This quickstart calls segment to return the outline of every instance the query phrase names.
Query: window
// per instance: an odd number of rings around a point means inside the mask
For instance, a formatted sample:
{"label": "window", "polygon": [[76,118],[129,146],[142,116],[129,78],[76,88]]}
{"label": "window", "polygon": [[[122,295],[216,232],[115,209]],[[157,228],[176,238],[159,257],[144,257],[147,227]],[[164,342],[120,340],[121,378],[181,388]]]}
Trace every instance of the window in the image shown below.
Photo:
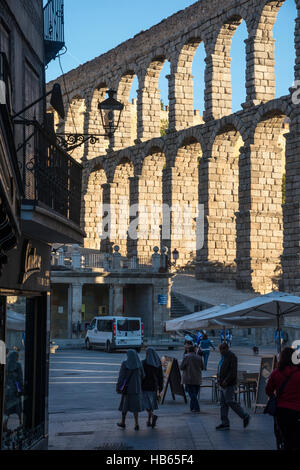
{"label": "window", "polygon": [[[40,80],[38,75],[27,61],[25,67],[25,106],[29,105],[39,98],[40,98],[41,94],[40,85]],[[35,117],[38,121],[41,115],[40,110],[41,103],[37,103],[36,105],[31,107],[26,113],[26,117],[29,119]]]}
{"label": "window", "polygon": [[8,61],[10,64],[10,33],[8,29],[1,20],[0,23],[0,50],[5,53]]}
{"label": "window", "polygon": [[128,320],[126,319],[122,320],[119,320],[117,321],[117,325],[118,331],[128,331]]}
{"label": "window", "polygon": [[139,331],[140,329],[140,321],[138,320],[129,320],[128,323],[128,330],[131,331]]}
{"label": "window", "polygon": [[140,329],[140,321],[138,320],[131,320],[125,319],[123,320],[118,320],[117,325],[119,331],[139,331]]}
{"label": "window", "polygon": [[98,327],[97,325],[98,331],[105,332],[112,332],[113,323],[112,320],[99,320],[98,323]]}
{"label": "window", "polygon": [[6,330],[6,340],[7,354],[5,372],[3,431],[2,438],[2,450],[26,449],[45,435],[45,420],[47,377],[46,362],[47,312],[47,300],[46,296],[27,298],[21,296],[13,297],[7,296]]}
{"label": "window", "polygon": [[96,327],[96,319],[94,319],[91,324],[90,326],[92,330],[93,329]]}

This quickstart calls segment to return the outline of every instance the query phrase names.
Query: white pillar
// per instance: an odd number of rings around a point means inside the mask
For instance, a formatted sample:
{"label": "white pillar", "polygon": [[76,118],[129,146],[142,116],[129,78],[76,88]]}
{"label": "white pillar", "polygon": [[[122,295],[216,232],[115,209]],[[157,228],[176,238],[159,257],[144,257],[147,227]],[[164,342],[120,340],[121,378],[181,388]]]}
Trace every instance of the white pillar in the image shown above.
{"label": "white pillar", "polygon": [[114,285],[113,300],[113,315],[122,315],[123,313],[123,285]]}
{"label": "white pillar", "polygon": [[72,255],[72,264],[74,269],[80,269],[81,267],[81,256],[79,250],[79,246],[78,244],[74,244],[74,249]]}
{"label": "white pillar", "polygon": [[[82,318],[82,284],[72,284],[72,324],[80,322],[81,324]],[[76,335],[72,333],[74,337],[78,337]]]}

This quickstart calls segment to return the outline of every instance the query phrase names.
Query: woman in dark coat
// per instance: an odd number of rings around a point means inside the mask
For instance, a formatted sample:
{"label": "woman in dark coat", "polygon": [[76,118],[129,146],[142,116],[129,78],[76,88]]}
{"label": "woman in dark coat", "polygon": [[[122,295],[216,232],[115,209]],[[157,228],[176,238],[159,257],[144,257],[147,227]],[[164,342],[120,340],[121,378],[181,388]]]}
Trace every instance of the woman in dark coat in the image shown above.
{"label": "woman in dark coat", "polygon": [[162,391],[163,387],[163,373],[161,361],[155,350],[149,346],[146,351],[146,359],[142,362],[145,374],[145,376],[142,382],[143,397],[144,401],[144,406],[148,413],[148,417],[147,426],[154,428],[156,424],[158,417],[152,413],[154,410],[158,409],[157,393]]}
{"label": "woman in dark coat", "polygon": [[13,414],[17,414],[19,418],[20,425],[22,425],[22,405],[21,396],[23,389],[23,374],[21,365],[18,361],[18,351],[12,351],[7,358],[6,370],[5,385],[5,394],[4,411],[6,418],[4,421],[4,430],[7,431],[7,425],[9,416]]}
{"label": "woman in dark coat", "polygon": [[122,421],[116,424],[120,427],[125,428],[126,426],[125,421],[128,410],[134,414],[135,424],[135,430],[139,430],[138,413],[144,410],[143,403],[143,397],[141,385],[144,377],[144,373],[142,364],[136,351],[134,350],[128,350],[127,355],[127,360],[122,363],[117,384],[117,392],[122,394],[119,410],[122,412]]}
{"label": "woman in dark coat", "polygon": [[[269,397],[280,394],[277,401],[277,411],[275,419],[275,434],[278,439],[277,424],[281,432],[283,440],[283,448],[286,450],[300,450],[300,366],[293,363],[293,355],[296,351],[292,348],[286,347],[281,353],[278,368],[273,371],[268,380],[266,387],[266,393]],[[280,389],[285,384],[283,389],[280,393]],[[278,442],[279,446],[282,443]]]}

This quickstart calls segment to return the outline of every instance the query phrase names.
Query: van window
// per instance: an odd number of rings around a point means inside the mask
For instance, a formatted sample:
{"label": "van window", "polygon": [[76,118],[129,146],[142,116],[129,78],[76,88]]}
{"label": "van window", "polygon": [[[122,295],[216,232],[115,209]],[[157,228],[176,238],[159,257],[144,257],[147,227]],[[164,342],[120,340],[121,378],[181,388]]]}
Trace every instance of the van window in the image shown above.
{"label": "van window", "polygon": [[117,323],[117,327],[119,331],[128,331],[128,320],[126,319],[122,320],[118,320]]}
{"label": "van window", "polygon": [[131,331],[139,331],[140,329],[140,321],[138,320],[128,320],[128,330]]}
{"label": "van window", "polygon": [[113,321],[111,320],[98,320],[98,326],[97,324],[98,331],[107,332],[112,332],[113,325]]}
{"label": "van window", "polygon": [[96,319],[93,319],[93,320],[90,326],[92,330],[93,329],[96,327]]}
{"label": "van window", "polygon": [[118,320],[117,322],[117,326],[119,331],[139,331],[140,329],[140,321],[138,320],[129,320],[126,319],[122,320]]}

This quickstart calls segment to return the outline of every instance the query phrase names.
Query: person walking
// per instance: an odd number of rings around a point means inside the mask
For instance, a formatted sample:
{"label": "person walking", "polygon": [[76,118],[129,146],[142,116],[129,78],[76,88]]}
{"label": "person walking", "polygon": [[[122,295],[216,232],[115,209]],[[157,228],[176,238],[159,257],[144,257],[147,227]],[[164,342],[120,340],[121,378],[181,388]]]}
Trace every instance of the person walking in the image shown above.
{"label": "person walking", "polygon": [[220,401],[221,407],[221,424],[216,427],[216,430],[230,430],[230,422],[228,417],[229,407],[243,419],[244,429],[248,426],[251,417],[245,412],[237,401],[236,402],[235,394],[237,382],[237,365],[238,363],[236,355],[231,351],[230,351],[227,343],[222,343],[219,347],[221,358],[218,371],[218,382],[221,389],[221,397]]}
{"label": "person walking", "polygon": [[283,441],[283,446],[284,450],[300,450],[300,366],[293,364],[292,357],[295,351],[293,348],[287,347],[281,353],[278,366],[271,374],[266,385],[266,394],[270,397],[277,395],[277,412],[275,417],[274,430],[278,424]]}
{"label": "person walking", "polygon": [[185,336],[184,346],[184,350],[183,357],[189,353],[189,351],[188,353],[190,347],[193,346],[194,346],[194,342],[192,337],[188,335]]}
{"label": "person walking", "polygon": [[200,386],[202,382],[202,371],[203,363],[202,359],[196,352],[194,346],[190,346],[188,352],[184,357],[181,363],[180,368],[183,372],[182,377],[182,384],[185,385],[186,392],[190,395],[190,410],[193,412],[200,412],[199,398],[200,394]]}
{"label": "person walking", "polygon": [[148,417],[147,426],[154,428],[159,417],[152,412],[158,409],[158,405],[157,394],[161,392],[163,388],[163,371],[161,361],[159,357],[154,348],[148,347],[146,351],[146,358],[142,363],[145,375],[145,376],[142,382],[143,400],[143,405],[148,413]]}
{"label": "person walking", "polygon": [[213,348],[214,352],[216,349],[214,345],[210,339],[209,341],[207,334],[205,334],[204,333],[203,338],[200,343],[200,347],[203,354],[204,368],[204,370],[207,370],[208,359],[210,354],[210,348]]}
{"label": "person walking", "polygon": [[139,430],[138,413],[144,410],[143,402],[142,381],[145,375],[142,364],[136,351],[134,350],[127,350],[127,360],[123,361],[121,367],[117,383],[117,392],[122,394],[119,410],[122,412],[122,421],[116,424],[122,428],[126,427],[126,417],[128,410],[134,414],[135,424],[135,430]]}

